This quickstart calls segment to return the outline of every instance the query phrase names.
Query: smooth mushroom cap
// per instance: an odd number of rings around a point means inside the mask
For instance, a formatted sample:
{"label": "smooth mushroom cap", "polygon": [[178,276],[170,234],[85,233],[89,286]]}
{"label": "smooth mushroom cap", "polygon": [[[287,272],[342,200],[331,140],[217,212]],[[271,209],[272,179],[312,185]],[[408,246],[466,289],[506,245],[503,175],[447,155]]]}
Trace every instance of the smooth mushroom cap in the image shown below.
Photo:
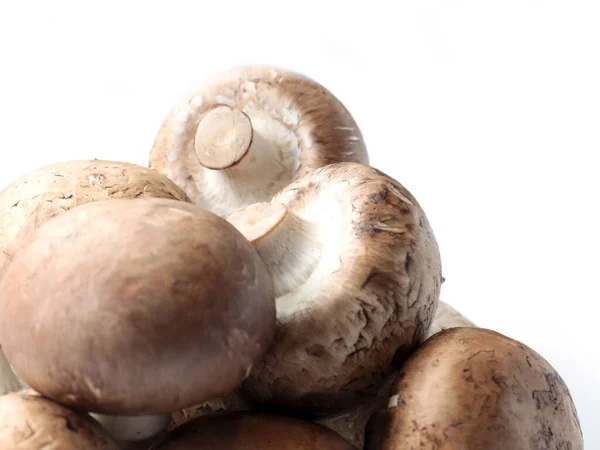
{"label": "smooth mushroom cap", "polygon": [[237,391],[230,393],[216,399],[210,400],[201,404],[192,406],[173,413],[167,429],[172,430],[186,422],[196,418],[217,413],[241,411],[248,411],[254,409]]}
{"label": "smooth mushroom cap", "polygon": [[77,206],[94,201],[113,199],[155,197],[186,201],[190,201],[183,191],[165,176],[153,170],[137,165],[123,162],[91,160],[78,160],[61,162],[42,167],[17,179],[0,192],[0,274],[21,245],[27,242],[30,234],[42,224],[54,217]]}
{"label": "smooth mushroom cap", "polygon": [[476,327],[476,325],[454,308],[447,303],[440,300],[433,320],[426,337],[427,339],[432,336],[446,329],[461,327]]}
{"label": "smooth mushroom cap", "polygon": [[262,66],[250,66],[229,71],[206,80],[190,92],[173,108],[165,119],[156,137],[150,156],[150,166],[169,177],[187,193],[194,203],[224,217],[249,204],[268,201],[279,191],[294,180],[318,168],[337,162],[353,162],[368,164],[368,156],[361,132],[348,110],[332,93],[313,80],[301,74],[279,68]]}
{"label": "smooth mushroom cap", "polygon": [[45,396],[82,410],[115,415],[159,414],[178,410],[233,391],[265,352],[273,337],[275,308],[270,277],[252,245],[225,220],[190,203],[161,199],[96,201],[73,209],[40,226],[29,243],[18,252],[0,282],[0,336],[7,358],[26,383]]}
{"label": "smooth mushroom cap", "polygon": [[[274,207],[250,206],[228,218],[243,234],[249,233],[273,278],[276,295],[278,323],[276,337],[265,358],[242,385],[243,393],[256,401],[315,414],[327,414],[362,404],[376,396],[385,378],[424,340],[434,314],[441,286],[441,263],[437,243],[425,214],[414,197],[396,181],[374,168],[354,163],[340,163],[319,169],[286,187],[269,204]],[[261,228],[257,222],[269,225]]]}
{"label": "smooth mushroom cap", "polygon": [[57,403],[42,397],[25,393],[13,393],[0,397],[0,448],[7,449],[40,450],[44,449],[77,450],[120,450],[119,446],[98,423],[88,416],[74,412]]}
{"label": "smooth mushroom cap", "polygon": [[501,450],[528,449],[558,449],[583,450],[583,441],[576,409],[568,389],[561,377],[543,357],[525,345],[491,330],[471,328],[453,328],[435,335],[413,354],[403,367],[402,374],[393,391],[386,414],[378,416],[379,440],[371,436],[367,443],[366,450],[409,450],[414,449],[435,450],[443,448]]}
{"label": "smooth mushroom cap", "polygon": [[161,445],[157,446],[157,450],[259,450],[358,450],[335,433],[322,426],[313,423],[287,417],[271,415],[255,412],[234,412],[232,413],[223,413],[196,418],[175,429],[171,434]]}

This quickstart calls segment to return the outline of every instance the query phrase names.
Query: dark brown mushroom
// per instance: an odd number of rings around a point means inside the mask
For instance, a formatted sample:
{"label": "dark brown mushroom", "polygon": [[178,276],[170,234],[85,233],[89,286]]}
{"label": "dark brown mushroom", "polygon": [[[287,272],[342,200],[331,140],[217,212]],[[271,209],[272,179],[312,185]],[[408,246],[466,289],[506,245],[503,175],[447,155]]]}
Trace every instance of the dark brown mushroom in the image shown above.
{"label": "dark brown mushroom", "polygon": [[358,450],[340,436],[324,427],[314,423],[286,417],[254,412],[231,412],[200,417],[187,422],[174,430],[163,443],[157,446],[157,450],[264,450]]}
{"label": "dark brown mushroom", "polygon": [[512,450],[521,449],[556,449],[583,450],[583,440],[576,409],[568,389],[558,373],[542,356],[523,344],[491,330],[471,328],[453,328],[441,332],[432,337],[410,357],[403,367],[401,376],[391,394],[388,410],[374,416],[369,428],[366,450],[459,449]]}
{"label": "dark brown mushroom", "polygon": [[143,415],[168,413],[232,392],[248,374],[267,349],[274,332],[275,308],[270,277],[253,246],[225,220],[190,203],[163,199],[138,199],[95,202],[75,208],[50,220],[33,233],[29,243],[17,253],[0,281],[0,336],[7,358],[26,383],[45,396],[81,410],[114,415]]}
{"label": "dark brown mushroom", "polygon": [[349,112],[333,94],[312,79],[297,73],[279,68],[253,66],[236,69],[207,80],[189,93],[173,108],[165,119],[154,143],[150,158],[150,165],[176,182],[195,203],[224,217],[252,203],[268,201],[289,183],[315,169],[337,162],[354,162],[368,164],[368,155],[360,130]]}

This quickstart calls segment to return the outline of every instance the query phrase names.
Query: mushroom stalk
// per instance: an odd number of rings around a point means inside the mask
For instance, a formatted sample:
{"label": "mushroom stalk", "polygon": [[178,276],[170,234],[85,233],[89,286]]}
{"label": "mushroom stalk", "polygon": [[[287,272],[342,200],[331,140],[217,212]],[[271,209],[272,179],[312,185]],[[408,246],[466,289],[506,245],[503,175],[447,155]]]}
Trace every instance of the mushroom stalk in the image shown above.
{"label": "mushroom stalk", "polygon": [[288,131],[274,128],[272,121],[257,117],[253,119],[237,108],[223,105],[219,105],[209,111],[198,125],[194,142],[194,150],[199,163],[206,169],[204,177],[204,186],[206,198],[220,204],[224,203],[234,205],[238,208],[267,199],[290,182],[295,168],[292,161],[298,157],[293,154],[293,142],[289,142]]}
{"label": "mushroom stalk", "polygon": [[119,441],[139,441],[148,439],[155,436],[164,430],[168,425],[171,418],[170,414],[126,416],[108,415],[93,413],[89,414],[102,425],[113,438]]}
{"label": "mushroom stalk", "polygon": [[8,361],[0,348],[0,395],[4,395],[10,393],[20,390],[22,386]]}
{"label": "mushroom stalk", "polygon": [[289,210],[283,203],[256,203],[231,215],[228,219],[256,248],[272,277],[276,299],[296,289],[308,280],[320,261],[322,250],[322,245],[319,239],[318,229],[315,225]]}

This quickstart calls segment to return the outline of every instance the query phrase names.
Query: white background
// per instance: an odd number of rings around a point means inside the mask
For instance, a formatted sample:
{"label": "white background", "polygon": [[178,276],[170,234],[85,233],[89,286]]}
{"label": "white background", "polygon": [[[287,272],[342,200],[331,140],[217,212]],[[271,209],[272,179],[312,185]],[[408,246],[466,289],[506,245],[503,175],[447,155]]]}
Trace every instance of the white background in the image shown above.
{"label": "white background", "polygon": [[371,163],[401,181],[419,200],[431,220],[442,252],[445,278],[443,297],[481,326],[492,328],[528,344],[547,358],[568,382],[578,408],[588,449],[600,449],[600,433],[596,410],[600,402],[598,335],[600,221],[598,216],[600,131],[600,12],[598,2],[535,0],[506,1],[456,0],[393,2],[260,1],[124,2],[11,2],[0,0],[0,189],[25,172],[58,160],[91,158],[116,159],[145,164],[157,128],[175,100],[204,77],[241,64],[266,63],[301,71],[327,86],[346,104],[360,125],[370,151]]}

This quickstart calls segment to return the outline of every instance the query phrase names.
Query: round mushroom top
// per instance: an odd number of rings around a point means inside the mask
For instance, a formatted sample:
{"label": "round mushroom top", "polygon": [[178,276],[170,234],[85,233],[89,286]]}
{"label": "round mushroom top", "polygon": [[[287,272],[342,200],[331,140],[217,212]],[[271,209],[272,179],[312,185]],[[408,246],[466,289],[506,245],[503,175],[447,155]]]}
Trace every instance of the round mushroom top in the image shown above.
{"label": "round mushroom top", "polygon": [[103,429],[98,423],[88,416],[74,412],[46,398],[25,393],[13,393],[0,397],[0,448],[5,449],[39,450],[44,449],[77,450],[119,450],[119,446]]}
{"label": "round mushroom top", "polygon": [[175,411],[233,391],[263,354],[270,343],[275,325],[275,308],[270,277],[252,245],[225,220],[190,203],[163,199],[136,199],[95,202],[72,209],[41,226],[32,236],[30,243],[18,252],[0,282],[0,338],[7,358],[26,383],[45,396],[82,410],[116,415],[161,413]]}
{"label": "round mushroom top", "polygon": [[315,450],[319,449],[336,450],[358,450],[340,436],[324,427],[316,424],[282,416],[277,416],[254,412],[233,412],[205,416],[194,419],[175,429],[156,450],[211,450],[215,449],[226,450]]}
{"label": "round mushroom top", "polygon": [[387,417],[379,422],[379,439],[373,439],[367,450],[394,450],[454,448],[497,450],[530,449],[559,449],[582,450],[583,444],[580,426],[576,410],[568,389],[561,377],[540,355],[521,343],[491,330],[470,328],[456,328],[443,331],[429,339],[405,364],[389,402]]}
{"label": "round mushroom top", "polygon": [[93,201],[124,198],[138,198],[153,197],[189,201],[184,192],[165,176],[153,170],[140,166],[123,162],[90,160],[76,160],[56,163],[40,168],[17,179],[0,192],[0,273],[16,251],[36,228],[53,217],[77,206]]}
{"label": "round mushroom top", "polygon": [[190,92],[173,108],[165,119],[156,137],[150,156],[151,167],[165,174],[184,190],[193,202],[224,217],[249,204],[270,200],[272,196],[291,182],[315,169],[329,164],[346,161],[368,164],[368,156],[361,132],[350,113],[338,99],[322,85],[301,74],[279,68],[264,66],[252,66],[235,69],[208,79]]}
{"label": "round mushroom top", "polygon": [[[241,229],[247,227],[254,235],[257,249],[272,275],[276,294],[278,324],[275,341],[265,358],[243,385],[248,395],[257,400],[312,413],[328,413],[357,405],[376,395],[385,376],[424,340],[438,301],[441,282],[441,263],[437,243],[425,214],[414,197],[394,179],[371,167],[353,163],[340,163],[319,169],[291,184],[273,198],[272,205],[283,204],[287,212],[282,221],[280,208],[272,208],[275,220],[260,207],[247,209],[235,214],[229,219]],[[254,222],[253,211],[261,211],[259,219],[270,225],[277,224],[273,230],[261,233]]]}

